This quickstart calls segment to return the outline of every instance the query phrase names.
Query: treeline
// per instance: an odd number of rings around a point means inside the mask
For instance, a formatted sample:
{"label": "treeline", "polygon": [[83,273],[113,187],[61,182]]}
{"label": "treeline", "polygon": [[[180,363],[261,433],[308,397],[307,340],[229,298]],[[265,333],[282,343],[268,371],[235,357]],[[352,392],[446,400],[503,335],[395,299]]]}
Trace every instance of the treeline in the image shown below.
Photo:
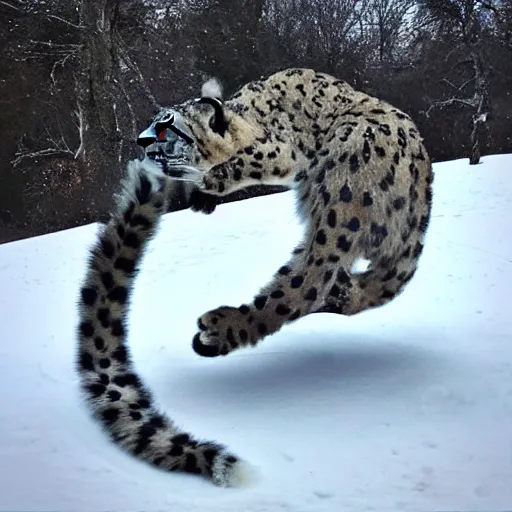
{"label": "treeline", "polygon": [[214,75],[222,79],[227,95],[246,82],[289,66],[313,67],[344,79],[357,88],[382,97],[411,114],[419,124],[434,161],[466,157],[476,164],[482,154],[512,152],[512,0],[192,0],[39,0],[32,2],[4,0],[0,3],[0,37],[3,63],[0,78],[1,119],[0,124],[0,242],[97,221],[105,216],[125,161],[141,153],[134,142],[137,134],[159,106],[198,96],[202,81]]}

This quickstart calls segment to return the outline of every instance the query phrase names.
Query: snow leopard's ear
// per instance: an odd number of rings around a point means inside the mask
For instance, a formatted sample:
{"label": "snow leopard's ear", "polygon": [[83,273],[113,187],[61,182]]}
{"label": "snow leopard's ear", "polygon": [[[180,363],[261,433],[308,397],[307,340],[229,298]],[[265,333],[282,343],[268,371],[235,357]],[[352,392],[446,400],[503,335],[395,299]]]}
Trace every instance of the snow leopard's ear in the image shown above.
{"label": "snow leopard's ear", "polygon": [[201,91],[201,97],[205,97],[216,98],[222,101],[222,86],[218,79],[212,78],[205,82],[202,86]]}
{"label": "snow leopard's ear", "polygon": [[209,122],[210,128],[215,132],[223,137],[228,128],[228,123],[225,116],[222,102],[219,99],[211,97],[203,97],[197,100],[198,103],[207,104],[214,108],[214,113]]}

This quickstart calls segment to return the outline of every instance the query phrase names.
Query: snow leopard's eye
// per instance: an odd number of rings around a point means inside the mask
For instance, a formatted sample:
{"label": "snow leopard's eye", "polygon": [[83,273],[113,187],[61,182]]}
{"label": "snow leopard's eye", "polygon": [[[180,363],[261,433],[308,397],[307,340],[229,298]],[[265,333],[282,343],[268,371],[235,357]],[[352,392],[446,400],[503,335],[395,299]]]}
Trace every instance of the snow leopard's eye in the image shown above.
{"label": "snow leopard's eye", "polygon": [[173,126],[174,120],[174,115],[170,114],[172,115],[168,116],[164,119],[157,122],[155,126],[155,130],[159,140],[165,140],[165,136],[167,129],[169,129]]}

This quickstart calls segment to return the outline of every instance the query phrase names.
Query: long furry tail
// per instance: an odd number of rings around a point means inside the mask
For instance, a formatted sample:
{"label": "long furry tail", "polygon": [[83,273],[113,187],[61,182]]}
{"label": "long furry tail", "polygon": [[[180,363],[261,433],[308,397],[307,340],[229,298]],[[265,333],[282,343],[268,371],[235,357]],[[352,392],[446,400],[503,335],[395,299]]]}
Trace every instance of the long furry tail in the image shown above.
{"label": "long furry tail", "polygon": [[220,486],[235,487],[245,484],[251,471],[249,466],[215,442],[197,440],[190,434],[179,429],[171,419],[157,410],[150,392],[144,385],[134,369],[126,342],[127,336],[126,320],[133,282],[145,249],[157,230],[161,215],[167,211],[168,187],[172,186],[159,167],[150,161],[131,161],[128,166],[128,176],[124,183],[124,191],[120,196],[116,210],[107,225],[103,226],[92,249],[85,282],[81,289],[78,355],[77,364],[82,389],[89,407],[115,443],[137,457],[166,471],[180,471],[202,475]]}

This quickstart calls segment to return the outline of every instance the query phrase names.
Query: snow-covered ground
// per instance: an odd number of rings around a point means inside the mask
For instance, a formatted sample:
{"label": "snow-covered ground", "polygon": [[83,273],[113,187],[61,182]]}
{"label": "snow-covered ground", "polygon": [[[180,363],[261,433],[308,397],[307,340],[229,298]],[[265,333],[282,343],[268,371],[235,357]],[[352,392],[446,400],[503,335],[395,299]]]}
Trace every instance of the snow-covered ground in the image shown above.
{"label": "snow-covered ground", "polygon": [[306,317],[266,340],[257,348],[210,360],[197,357],[190,347],[198,314],[222,304],[236,305],[251,298],[286,258],[300,235],[291,192],[222,206],[210,217],[187,211],[168,215],[145,260],[136,285],[131,317],[130,341],[136,366],[164,409],[190,432],[222,442],[260,469],[260,477],[250,489],[222,490],[195,476],[163,473],[134,459],[112,445],[86,411],[78,395],[74,369],[76,304],[88,248],[94,240],[97,226],[93,225],[0,246],[0,510],[27,511],[306,512],[458,510],[484,511],[512,509],[512,155],[486,157],[482,165],[470,167],[467,160],[436,164],[434,212],[420,269],[402,296],[386,307],[349,318],[325,314]]}

